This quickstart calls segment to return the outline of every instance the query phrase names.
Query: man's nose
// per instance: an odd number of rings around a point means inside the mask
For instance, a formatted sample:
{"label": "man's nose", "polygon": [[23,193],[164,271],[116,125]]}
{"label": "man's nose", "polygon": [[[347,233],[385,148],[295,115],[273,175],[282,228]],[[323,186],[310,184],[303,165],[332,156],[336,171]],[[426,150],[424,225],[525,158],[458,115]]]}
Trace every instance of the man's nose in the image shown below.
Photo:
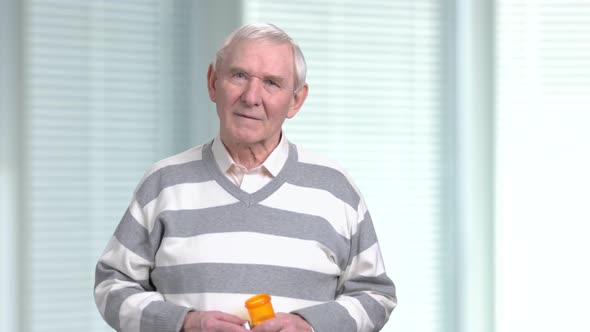
{"label": "man's nose", "polygon": [[249,106],[260,106],[261,102],[261,89],[263,88],[261,79],[254,77],[250,77],[242,93],[241,98],[242,102]]}

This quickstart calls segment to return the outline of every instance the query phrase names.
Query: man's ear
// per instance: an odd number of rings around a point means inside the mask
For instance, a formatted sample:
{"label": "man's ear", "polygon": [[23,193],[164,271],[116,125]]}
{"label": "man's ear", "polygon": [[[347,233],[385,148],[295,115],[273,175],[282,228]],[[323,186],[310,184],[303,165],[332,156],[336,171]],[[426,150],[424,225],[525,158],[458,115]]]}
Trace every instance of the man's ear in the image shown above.
{"label": "man's ear", "polygon": [[304,85],[299,91],[295,92],[292,98],[292,100],[290,108],[287,114],[287,118],[291,119],[291,118],[295,116],[302,106],[306,99],[308,94],[308,86],[309,85],[305,84]]}
{"label": "man's ear", "polygon": [[207,76],[207,81],[208,93],[210,98],[212,102],[216,102],[216,86],[215,86],[217,79],[217,74],[212,64],[210,64],[208,69]]}

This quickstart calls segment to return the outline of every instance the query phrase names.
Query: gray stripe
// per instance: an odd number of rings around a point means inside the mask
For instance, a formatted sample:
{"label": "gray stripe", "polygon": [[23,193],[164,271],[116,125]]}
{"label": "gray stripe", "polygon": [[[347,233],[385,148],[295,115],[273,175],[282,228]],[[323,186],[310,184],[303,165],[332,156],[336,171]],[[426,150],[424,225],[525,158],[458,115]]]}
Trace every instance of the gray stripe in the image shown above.
{"label": "gray stripe", "polygon": [[159,216],[168,237],[190,237],[203,234],[246,231],[306,240],[317,241],[331,250],[336,256],[336,262],[342,271],[347,267],[350,251],[350,241],[336,232],[328,221],[320,217],[271,208],[259,205],[255,205],[244,209],[244,204],[239,203],[230,205],[196,210],[168,211],[164,212]]}
{"label": "gray stripe", "polygon": [[292,312],[299,315],[311,324],[315,332],[357,332],[358,329],[355,321],[344,307],[334,301],[301,309]]}
{"label": "gray stripe", "polygon": [[396,291],[395,286],[389,277],[384,273],[380,275],[375,277],[357,276],[346,281],[343,285],[343,287],[339,294],[351,295],[355,293],[359,293],[365,291],[371,291],[382,294],[396,300]]}
{"label": "gray stripe", "polygon": [[368,315],[371,321],[375,327],[375,330],[379,332],[386,322],[386,312],[384,307],[377,301],[366,293],[364,293],[356,297],[359,301]]}
{"label": "gray stripe", "polygon": [[345,176],[338,170],[324,166],[298,162],[295,167],[294,171],[286,175],[286,182],[299,186],[324,190],[329,192],[349,205],[352,209],[356,210],[360,201],[360,197],[354,188]]}
{"label": "gray stripe", "polygon": [[213,179],[202,160],[197,160],[177,165],[172,165],[161,168],[146,178],[137,191],[136,196],[138,203],[143,207],[158,196],[162,190],[170,186],[171,186],[183,183],[198,183],[208,181]]}
{"label": "gray stripe", "polygon": [[153,289],[148,280],[136,280],[124,274],[119,271],[114,269],[107,265],[102,262],[99,262],[96,267],[95,274],[95,288],[101,283],[106,280],[117,280],[122,281],[133,282],[137,283],[144,289],[148,291],[152,291]]}
{"label": "gray stripe", "polygon": [[274,295],[314,301],[328,301],[334,299],[337,276],[329,275],[301,269],[266,265],[241,264],[201,263],[195,264],[155,268],[151,276],[154,284],[158,291],[165,294],[202,293],[212,292],[219,293],[231,293],[252,294],[265,292]]}
{"label": "gray stripe", "polygon": [[189,310],[188,308],[176,305],[168,302],[160,301],[155,301],[146,306],[142,312],[140,323],[140,332],[177,332],[181,329],[184,317]]}
{"label": "gray stripe", "polygon": [[108,293],[105,311],[105,319],[111,327],[118,331],[121,331],[119,314],[122,303],[130,296],[142,292],[142,290],[134,288],[124,288],[122,289],[114,290]]}
{"label": "gray stripe", "polygon": [[160,223],[156,221],[152,230],[151,234],[134,218],[128,209],[120,222],[115,231],[114,235],[119,242],[126,248],[141,257],[153,263],[156,249],[159,245],[161,238],[162,227]]}
{"label": "gray stripe", "polygon": [[[358,224],[357,232],[353,236],[351,242],[351,252],[353,255],[357,255],[365,250],[369,248],[377,242],[377,238],[371,217],[368,210],[365,215],[363,220]],[[351,258],[351,259],[355,256],[352,256]]]}

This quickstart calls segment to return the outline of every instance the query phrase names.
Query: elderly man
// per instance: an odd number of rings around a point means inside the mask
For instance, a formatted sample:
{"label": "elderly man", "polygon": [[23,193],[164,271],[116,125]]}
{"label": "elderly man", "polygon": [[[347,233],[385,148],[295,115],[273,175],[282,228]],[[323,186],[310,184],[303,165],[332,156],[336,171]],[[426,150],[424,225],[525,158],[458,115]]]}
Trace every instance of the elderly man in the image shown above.
{"label": "elderly man", "polygon": [[228,37],[207,73],[209,97],[216,104],[220,123],[219,135],[212,141],[156,163],[148,170],[136,189],[131,203],[97,265],[95,289],[96,303],[102,316],[115,330],[148,332],[209,331],[245,332],[243,325],[248,317],[243,301],[258,293],[269,293],[276,312],[276,318],[267,320],[252,330],[260,332],[295,331],[333,332],[381,330],[396,304],[395,287],[386,274],[371,219],[362,197],[345,172],[331,161],[321,158],[289,142],[282,131],[283,121],[296,115],[306,99],[308,87],[305,82],[306,66],[300,48],[287,34],[273,25],[245,25]]}

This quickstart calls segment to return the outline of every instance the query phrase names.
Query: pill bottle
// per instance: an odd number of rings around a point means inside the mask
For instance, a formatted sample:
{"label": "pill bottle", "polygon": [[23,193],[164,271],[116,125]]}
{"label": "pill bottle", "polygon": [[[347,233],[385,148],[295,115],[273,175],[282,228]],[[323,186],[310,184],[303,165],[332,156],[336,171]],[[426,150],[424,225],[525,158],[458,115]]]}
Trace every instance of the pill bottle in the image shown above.
{"label": "pill bottle", "polygon": [[248,311],[251,321],[253,328],[260,324],[264,321],[275,317],[274,309],[273,309],[271,301],[271,297],[267,294],[258,294],[250,298],[245,302],[245,306]]}

